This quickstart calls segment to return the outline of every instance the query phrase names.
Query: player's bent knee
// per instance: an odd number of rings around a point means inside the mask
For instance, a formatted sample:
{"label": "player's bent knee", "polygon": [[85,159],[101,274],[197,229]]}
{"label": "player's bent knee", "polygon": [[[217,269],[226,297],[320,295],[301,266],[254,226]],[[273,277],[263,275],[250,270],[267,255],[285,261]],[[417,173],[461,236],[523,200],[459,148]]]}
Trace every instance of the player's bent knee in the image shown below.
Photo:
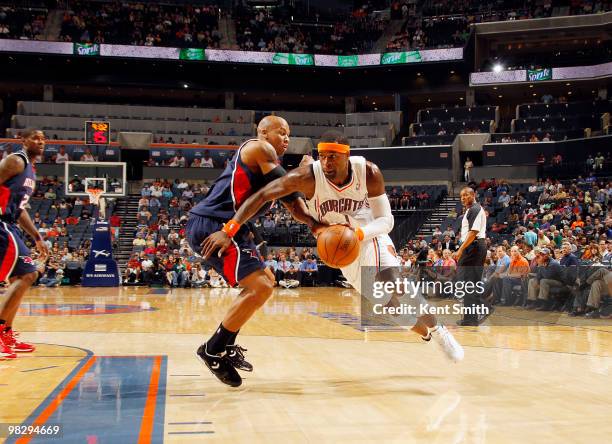
{"label": "player's bent knee", "polygon": [[246,295],[247,303],[252,304],[258,308],[264,304],[269,298],[272,295],[274,283],[269,278],[267,274],[262,270],[261,272],[257,272],[249,276],[239,283],[248,291]]}
{"label": "player's bent knee", "polygon": [[266,279],[262,279],[261,283],[258,287],[256,291],[259,295],[260,294],[267,299],[270,297],[273,291],[273,282],[270,281],[266,275]]}
{"label": "player's bent knee", "polygon": [[264,279],[260,279],[257,285],[253,289],[253,291],[249,297],[250,297],[253,303],[258,307],[262,307],[272,294],[273,290],[273,283],[269,281],[269,280],[266,276]]}
{"label": "player's bent knee", "polygon": [[37,280],[38,276],[38,272],[34,271],[23,275],[18,277],[18,279],[23,280],[21,281],[26,282],[31,285]]}

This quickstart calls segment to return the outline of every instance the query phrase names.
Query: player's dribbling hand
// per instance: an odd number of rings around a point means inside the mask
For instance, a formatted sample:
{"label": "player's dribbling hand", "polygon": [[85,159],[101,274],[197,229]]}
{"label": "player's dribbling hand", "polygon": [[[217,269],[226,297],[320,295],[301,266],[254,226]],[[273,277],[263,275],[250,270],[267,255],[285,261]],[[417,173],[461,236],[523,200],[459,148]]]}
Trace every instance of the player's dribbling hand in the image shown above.
{"label": "player's dribbling hand", "polygon": [[201,244],[202,248],[201,253],[205,259],[209,259],[212,254],[218,249],[218,256],[221,257],[226,249],[228,248],[231,243],[231,239],[224,231],[218,231],[208,236]]}
{"label": "player's dribbling hand", "polygon": [[311,232],[312,232],[314,237],[317,238],[320,233],[325,229],[329,227],[329,225],[316,222],[311,228]]}

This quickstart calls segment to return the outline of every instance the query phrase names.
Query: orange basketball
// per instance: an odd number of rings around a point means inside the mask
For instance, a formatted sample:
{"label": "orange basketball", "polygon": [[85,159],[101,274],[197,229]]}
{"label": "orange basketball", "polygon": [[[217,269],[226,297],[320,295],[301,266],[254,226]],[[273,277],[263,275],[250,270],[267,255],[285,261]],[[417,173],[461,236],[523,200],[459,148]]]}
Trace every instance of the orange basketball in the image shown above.
{"label": "orange basketball", "polygon": [[359,255],[360,248],[360,244],[356,233],[348,227],[341,225],[333,225],[321,232],[317,239],[317,247],[319,255],[322,261],[329,266],[335,268],[339,268],[347,266],[355,261]]}

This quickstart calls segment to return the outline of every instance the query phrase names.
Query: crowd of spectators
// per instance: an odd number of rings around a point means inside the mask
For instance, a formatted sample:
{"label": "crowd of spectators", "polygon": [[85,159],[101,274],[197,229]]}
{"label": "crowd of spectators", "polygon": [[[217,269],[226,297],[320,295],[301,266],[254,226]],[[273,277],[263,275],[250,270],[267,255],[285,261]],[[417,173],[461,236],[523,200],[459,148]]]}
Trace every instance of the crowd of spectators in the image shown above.
{"label": "crowd of spectators", "polygon": [[416,50],[428,48],[442,48],[461,47],[465,45],[469,37],[470,32],[468,19],[462,17],[442,18],[424,18],[412,17],[406,20],[399,31],[393,35],[387,44],[386,50],[389,52]]}
{"label": "crowd of spectators", "polygon": [[[539,1],[509,0],[476,1],[470,0],[437,0],[435,1],[393,1],[390,8],[392,20],[405,20],[400,31],[391,38],[387,45],[387,51],[402,51],[429,48],[463,47],[468,40],[471,24],[486,22],[518,20],[550,17],[554,15],[577,15],[597,13],[611,10],[609,1],[578,0],[569,2],[565,6],[555,9],[552,0]],[[575,60],[575,50],[570,54]],[[583,56],[589,57],[590,53]]]}
{"label": "crowd of spectators", "polygon": [[612,58],[612,49],[608,43],[593,41],[594,42],[583,43],[583,46],[577,48],[559,49],[551,50],[547,52],[535,55],[529,52],[524,53],[508,51],[492,52],[490,57],[486,58],[481,64],[479,71],[490,71],[494,69],[495,65],[499,65],[503,67],[504,71],[541,69],[553,67],[560,67],[594,65],[609,62]]}
{"label": "crowd of spectators", "polygon": [[499,141],[501,143],[510,143],[529,142],[533,143],[538,142],[548,142],[563,139],[555,138],[550,132],[546,132],[540,139],[536,133],[532,133],[531,136],[523,135],[509,134],[503,135]]}
{"label": "crowd of spectators", "polygon": [[[222,10],[217,5],[164,4],[153,2],[134,2],[76,0],[67,3],[60,32],[60,39],[64,41],[87,43],[99,43],[196,48],[219,48],[222,38],[219,28],[219,20]],[[288,6],[271,9],[254,9],[237,5],[231,12],[237,28],[237,49],[276,52],[338,54],[352,54],[369,51],[385,29],[387,20],[380,10],[386,8],[387,3],[370,0],[350,11],[326,10]],[[401,31],[392,37],[387,46],[387,51],[463,46],[468,38],[470,25],[474,23],[549,17],[554,14],[575,15],[596,13],[610,10],[610,2],[605,0],[576,0],[556,8],[552,1],[492,0],[487,2],[466,0],[411,1],[393,1],[390,6],[390,19],[405,19]],[[39,39],[45,26],[47,12],[44,8],[31,9],[2,6],[0,10],[0,38]]]}
{"label": "crowd of spectators", "polygon": [[221,36],[218,27],[219,8],[213,5],[170,5],[151,2],[128,3],[124,2],[99,2],[80,0],[82,1],[71,1],[64,15],[60,36],[63,41],[86,43],[98,43],[135,45],[142,46],[164,46],[198,48],[219,47]]}
{"label": "crowd of spectators", "polygon": [[[519,191],[506,182],[493,179],[470,184],[478,193],[478,200],[487,214],[487,239],[488,251],[483,278],[486,283],[484,298],[490,305],[514,305],[542,311],[565,311],[574,316],[584,316],[594,318],[610,316],[611,296],[608,292],[612,285],[612,181],[599,181],[580,178],[566,183],[551,179],[536,182]],[[421,265],[430,278],[446,280],[451,279],[456,275],[456,265],[450,255],[458,246],[458,232],[462,215],[457,211],[449,216],[449,223],[436,230],[431,238],[411,239],[399,253],[405,266]]]}
{"label": "crowd of spectators", "polygon": [[419,8],[423,16],[434,16],[465,15],[471,17],[477,22],[490,21],[503,21],[550,17],[556,14],[569,15],[580,15],[604,12],[610,10],[610,3],[606,0],[576,0],[555,3],[551,0],[485,0],[437,0],[433,1],[422,1]]}
{"label": "crowd of spectators", "polygon": [[355,54],[369,51],[376,40],[382,35],[387,21],[376,14],[371,4],[367,3],[348,14],[337,12],[333,18],[324,17],[313,11],[308,17],[298,18],[287,14],[287,10],[281,8],[264,10],[256,9],[243,9],[235,12],[237,32],[237,42],[239,49],[250,51],[297,53],[336,54],[340,55]]}
{"label": "crowd of spectators", "polygon": [[[134,228],[133,252],[124,272],[123,281],[128,284],[167,285],[174,287],[201,286],[221,287],[227,285],[222,277],[206,266],[202,266],[200,257],[192,251],[186,239],[185,230],[189,210],[202,199],[208,190],[207,184],[190,184],[184,181],[177,180],[172,183],[160,180],[143,186],[138,204],[137,224]],[[266,243],[261,236],[267,237],[268,231],[281,227],[298,226],[285,209],[275,208],[268,211],[257,219],[252,226],[261,259],[267,258],[266,266],[270,268],[280,286],[293,287],[297,285],[316,285],[317,261],[311,248],[304,247],[298,255],[294,249],[286,251],[266,251]]]}
{"label": "crowd of spectators", "polygon": [[388,193],[390,203],[392,210],[406,210],[410,209],[415,210],[419,208],[423,208],[428,207],[430,203],[429,200],[431,196],[424,190],[417,190],[406,187],[393,187]]}
{"label": "crowd of spectators", "polygon": [[[50,254],[45,263],[40,266],[45,268],[39,278],[39,284],[50,287],[57,286],[63,283],[69,285],[75,285],[80,283],[83,270],[88,257],[91,245],[89,226],[94,222],[95,214],[94,209],[86,198],[64,196],[64,184],[54,177],[44,177],[37,185],[36,189],[26,208],[30,213],[31,218],[50,250]],[[33,240],[25,239],[28,245],[33,248]],[[115,228],[112,235],[117,236],[119,232]],[[43,210],[41,206],[42,202],[47,204]]]}
{"label": "crowd of spectators", "polygon": [[[126,234],[133,236],[131,257],[123,277],[125,283],[132,284],[183,286],[196,285],[225,286],[222,277],[213,275],[214,280],[210,283],[209,270],[206,266],[198,268],[197,273],[205,280],[194,284],[193,267],[201,260],[191,249],[185,237],[185,231],[189,210],[203,198],[209,189],[207,184],[191,183],[178,179],[173,182],[166,180],[157,180],[143,186],[138,204],[136,226]],[[258,252],[274,276],[278,285],[289,288],[298,285],[316,285],[319,265],[313,247],[316,241],[305,225],[297,223],[282,205],[273,204],[252,221],[251,229]],[[431,203],[431,196],[423,189],[413,187],[395,188],[387,190],[394,210],[423,208]],[[273,245],[291,245],[296,246],[287,250],[267,247]]]}
{"label": "crowd of spectators", "polygon": [[195,157],[189,162],[183,153],[179,150],[175,155],[165,159],[157,159],[151,156],[147,163],[148,166],[157,166],[180,167],[212,168],[225,168],[228,160],[226,157],[221,163],[220,159],[214,159],[211,155],[209,150],[204,151],[201,157]]}
{"label": "crowd of spectators", "polygon": [[0,6],[0,38],[27,40],[41,39],[45,26],[47,15],[47,11],[44,9],[18,8],[14,6]]}
{"label": "crowd of spectators", "polygon": [[[177,135],[176,141],[171,135],[167,137],[154,135],[153,138],[153,143],[180,144],[198,144],[198,140],[193,139],[189,143],[189,137],[178,137]],[[210,127],[206,134],[208,136],[237,136],[236,132],[231,130],[226,134],[222,131],[213,132]],[[219,145],[215,140],[209,140],[208,137],[205,137],[200,144],[207,145]],[[238,145],[238,139],[232,139],[227,142],[228,145]]]}
{"label": "crowd of spectators", "polygon": [[[515,185],[493,179],[469,184],[477,191],[478,199],[487,214],[488,252],[484,273],[486,302],[493,305],[516,305],[538,310],[564,310],[575,316],[599,317],[608,315],[604,309],[609,305],[608,286],[612,264],[612,181],[602,182],[590,176],[565,183],[550,179],[526,185]],[[221,276],[201,263],[201,258],[190,249],[185,234],[188,211],[209,191],[206,185],[178,180],[158,180],[143,186],[138,204],[137,222],[133,229],[133,249],[122,278],[125,284],[166,285],[174,287],[222,287],[227,285]],[[86,199],[63,197],[63,185],[55,178],[44,178],[30,201],[32,219],[51,251],[39,281],[40,285],[78,284],[89,252],[91,238],[84,236],[78,244],[70,241],[74,228],[91,225],[94,217],[93,210]],[[275,206],[264,211],[254,222],[252,227],[259,254],[278,285],[287,288],[318,284],[319,265],[313,247],[273,249],[266,245],[275,229],[299,226],[282,206]],[[405,267],[419,266],[426,278],[451,281],[457,269],[452,254],[457,248],[461,208],[457,207],[431,237],[410,240],[398,253]],[[418,208],[419,194],[405,199],[397,187],[388,192],[392,205]],[[110,219],[114,241],[118,240],[121,217],[114,213]],[[42,201],[50,202],[50,208],[42,214],[33,210]],[[592,168],[599,168],[600,162],[593,156]]]}

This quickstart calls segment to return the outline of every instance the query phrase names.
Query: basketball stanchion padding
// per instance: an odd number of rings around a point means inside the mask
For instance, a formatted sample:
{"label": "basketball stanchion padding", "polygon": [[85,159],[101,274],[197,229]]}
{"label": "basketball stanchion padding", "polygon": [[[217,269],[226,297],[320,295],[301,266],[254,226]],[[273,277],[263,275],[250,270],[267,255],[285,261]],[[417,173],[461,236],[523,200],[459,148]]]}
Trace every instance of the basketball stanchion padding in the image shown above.
{"label": "basketball stanchion padding", "polygon": [[118,264],[113,258],[112,253],[112,243],[111,226],[104,216],[105,204],[105,199],[101,199],[104,190],[96,188],[89,188],[85,190],[90,199],[90,204],[98,206],[99,210],[94,226],[93,231],[90,254],[84,269],[82,281],[82,286],[87,287],[116,287],[120,286],[121,281]]}

